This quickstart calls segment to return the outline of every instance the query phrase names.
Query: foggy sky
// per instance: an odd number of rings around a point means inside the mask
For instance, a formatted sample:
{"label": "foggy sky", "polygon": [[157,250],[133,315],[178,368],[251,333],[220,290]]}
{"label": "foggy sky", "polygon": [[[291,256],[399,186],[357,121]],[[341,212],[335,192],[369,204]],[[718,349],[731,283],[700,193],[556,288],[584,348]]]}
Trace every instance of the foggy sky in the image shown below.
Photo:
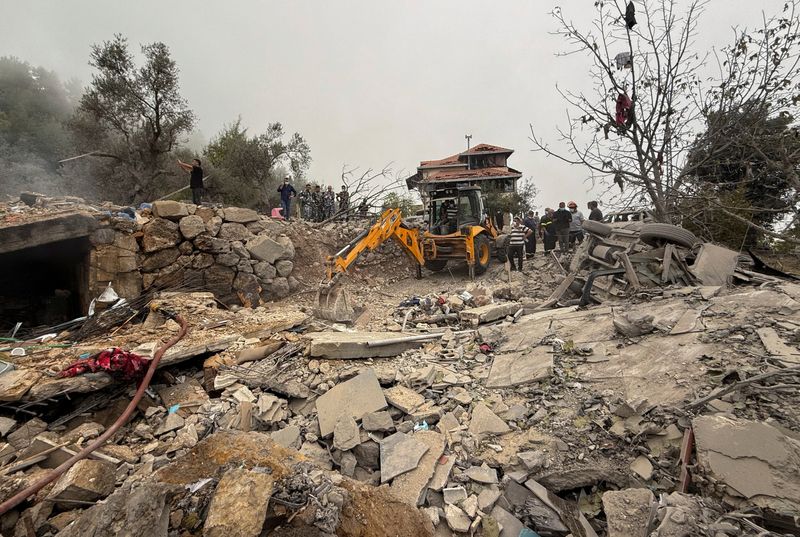
{"label": "foggy sky", "polygon": [[[197,116],[199,133],[205,141],[239,116],[252,134],[263,132],[268,122],[281,121],[288,132],[298,131],[310,142],[313,161],[307,177],[338,187],[342,165],[379,168],[391,162],[394,170],[413,173],[420,160],[441,158],[465,149],[464,134],[473,134],[472,144],[484,142],[516,149],[508,164],[534,179],[541,192],[536,204],[540,207],[573,198],[583,206],[593,195],[584,181],[587,172],[531,151],[529,123],[555,143],[555,125],[566,126],[566,107],[556,92],[555,84],[572,89],[588,86],[588,59],[581,57],[558,58],[553,55],[566,49],[564,42],[549,33],[557,27],[548,13],[556,5],[583,28],[593,12],[593,0],[519,0],[495,2],[472,0],[401,1],[367,0],[238,1],[138,0],[0,0],[0,56],[12,55],[57,72],[64,79],[76,77],[86,85],[92,76],[88,62],[90,46],[121,32],[133,46],[160,40],[168,45],[181,70],[182,93]],[[697,40],[700,50],[729,43],[734,25],[754,27],[761,19],[761,12],[778,13],[784,0],[711,0],[701,23]]]}

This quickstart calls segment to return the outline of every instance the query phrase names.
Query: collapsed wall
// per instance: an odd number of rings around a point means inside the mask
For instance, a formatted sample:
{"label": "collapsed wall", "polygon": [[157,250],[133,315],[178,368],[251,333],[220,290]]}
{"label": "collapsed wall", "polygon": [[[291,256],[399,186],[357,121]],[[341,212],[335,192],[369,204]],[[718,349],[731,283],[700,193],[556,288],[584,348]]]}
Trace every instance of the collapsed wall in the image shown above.
{"label": "collapsed wall", "polygon": [[90,256],[90,289],[99,291],[110,282],[118,294],[125,298],[135,298],[145,289],[173,282],[187,281],[213,292],[224,303],[256,306],[263,301],[286,296],[299,285],[293,276],[294,243],[281,231],[281,223],[263,216],[250,209],[232,207],[214,208],[169,201],[157,201],[153,206],[138,213],[136,222],[113,220],[94,231],[90,237],[93,246]]}

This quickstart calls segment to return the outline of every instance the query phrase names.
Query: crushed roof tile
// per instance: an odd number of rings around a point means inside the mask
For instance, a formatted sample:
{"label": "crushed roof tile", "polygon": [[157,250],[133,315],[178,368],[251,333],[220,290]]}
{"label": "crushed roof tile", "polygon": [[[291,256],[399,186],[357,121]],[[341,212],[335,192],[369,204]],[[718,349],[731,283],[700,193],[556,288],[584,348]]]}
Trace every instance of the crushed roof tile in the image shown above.
{"label": "crushed roof tile", "polygon": [[450,181],[462,179],[471,179],[498,178],[502,177],[519,178],[522,176],[521,172],[508,167],[493,167],[474,169],[459,169],[445,170],[434,172],[427,176],[426,182],[437,181]]}

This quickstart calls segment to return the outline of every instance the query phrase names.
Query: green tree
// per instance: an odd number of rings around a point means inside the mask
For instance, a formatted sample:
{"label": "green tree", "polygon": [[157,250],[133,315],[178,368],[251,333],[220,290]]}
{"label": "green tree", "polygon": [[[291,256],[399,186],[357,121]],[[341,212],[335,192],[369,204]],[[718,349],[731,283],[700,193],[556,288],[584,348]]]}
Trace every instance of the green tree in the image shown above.
{"label": "green tree", "polygon": [[383,198],[382,209],[384,210],[390,208],[399,208],[403,217],[407,217],[413,215],[414,211],[415,201],[413,197],[407,194],[402,195],[395,192],[390,192]]}
{"label": "green tree", "polygon": [[517,183],[517,190],[513,192],[509,192],[486,185],[482,186],[482,194],[484,197],[486,206],[490,214],[494,215],[498,212],[509,212],[513,214],[523,214],[536,208],[535,199],[538,194],[538,190],[532,178],[527,178]]}
{"label": "green tree", "polygon": [[179,70],[166,45],[160,42],[141,46],[142,64],[138,66],[125,38],[116,34],[114,39],[92,47],[90,64],[96,71],[89,86],[80,101],[79,109],[73,121],[73,128],[81,143],[81,149],[108,160],[111,170],[98,171],[98,175],[112,170],[111,184],[124,185],[116,198],[129,202],[153,198],[157,192],[164,193],[164,182],[162,176],[176,173],[170,155],[178,146],[181,137],[193,128],[195,117],[180,93]]}
{"label": "green tree", "polygon": [[245,206],[275,206],[278,202],[277,186],[285,174],[286,168],[290,169],[296,180],[302,178],[311,161],[310,148],[305,139],[297,132],[287,138],[281,123],[273,123],[268,125],[266,132],[255,136],[249,136],[246,128],[241,127],[241,118],[237,121],[225,127],[208,145],[205,150],[205,156],[215,169],[215,175],[213,179],[214,189],[229,203],[238,203]]}
{"label": "green tree", "polygon": [[58,173],[57,161],[68,154],[72,145],[71,136],[66,124],[74,109],[73,100],[74,96],[53,72],[12,57],[1,57],[0,62],[0,192],[7,194],[17,194],[22,190],[35,190],[51,194],[63,194],[63,179]]}

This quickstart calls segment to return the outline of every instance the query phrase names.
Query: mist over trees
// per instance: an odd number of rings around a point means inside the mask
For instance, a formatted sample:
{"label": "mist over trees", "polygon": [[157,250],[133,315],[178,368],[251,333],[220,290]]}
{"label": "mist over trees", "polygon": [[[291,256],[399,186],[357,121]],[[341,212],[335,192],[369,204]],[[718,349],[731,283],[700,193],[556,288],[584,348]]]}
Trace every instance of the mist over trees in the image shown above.
{"label": "mist over trees", "polygon": [[[188,186],[188,177],[176,164],[176,159],[201,158],[207,179],[207,200],[264,209],[277,204],[277,182],[288,173],[301,180],[311,163],[310,146],[298,132],[288,136],[280,122],[268,124],[263,133],[251,136],[239,120],[224,127],[199,154],[188,147],[188,141],[196,122],[196,114],[181,93],[179,68],[165,43],[157,42],[133,48],[123,36],[115,35],[112,39],[92,46],[88,62],[94,69],[89,85],[84,88],[75,80],[64,82],[53,72],[16,58],[0,57],[0,195],[16,195],[25,189],[51,195],[71,195],[98,201],[106,200],[121,204],[135,204],[156,199]],[[173,195],[174,199],[189,199],[189,190]]]}

